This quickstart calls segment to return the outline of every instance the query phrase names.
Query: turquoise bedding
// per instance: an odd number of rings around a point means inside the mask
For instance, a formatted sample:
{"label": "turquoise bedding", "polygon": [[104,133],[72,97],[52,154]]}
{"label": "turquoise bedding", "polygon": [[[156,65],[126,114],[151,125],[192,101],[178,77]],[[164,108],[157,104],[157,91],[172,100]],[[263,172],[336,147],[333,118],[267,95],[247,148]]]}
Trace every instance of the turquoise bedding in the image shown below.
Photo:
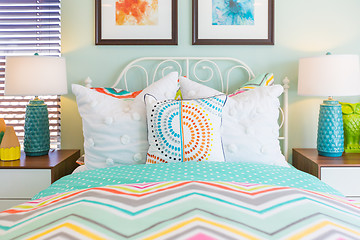
{"label": "turquoise bedding", "polygon": [[218,163],[214,162],[202,163],[193,163],[140,165],[106,168],[69,175],[59,180],[47,189],[41,192],[30,201],[0,213],[0,239],[135,239],[170,239],[174,240],[223,239],[265,239],[269,240],[288,239],[360,239],[360,204],[339,196],[338,192],[316,178],[293,168],[244,163]]}
{"label": "turquoise bedding", "polygon": [[111,185],[171,181],[221,181],[232,182],[255,183],[279,186],[285,186],[315,191],[342,196],[342,194],[313,176],[298,170],[292,167],[288,168],[279,166],[273,166],[260,164],[244,163],[207,162],[188,162],[190,163],[172,164],[158,164],[142,165],[120,166],[87,171],[66,176],[54,183],[47,189],[32,198],[36,199],[55,194],[69,191]]}

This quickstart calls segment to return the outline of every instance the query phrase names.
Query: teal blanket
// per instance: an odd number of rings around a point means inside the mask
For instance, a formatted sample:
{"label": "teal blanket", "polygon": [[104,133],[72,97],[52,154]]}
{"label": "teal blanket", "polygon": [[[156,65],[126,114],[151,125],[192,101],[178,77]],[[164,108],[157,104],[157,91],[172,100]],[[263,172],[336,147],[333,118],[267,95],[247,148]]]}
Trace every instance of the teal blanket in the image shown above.
{"label": "teal blanket", "polygon": [[82,189],[111,185],[141,183],[171,181],[223,181],[232,182],[255,183],[279,186],[285,186],[315,191],[342,196],[342,194],[313,176],[298,170],[292,167],[290,168],[260,164],[244,163],[208,162],[188,162],[190,163],[158,164],[121,166],[91,170],[66,176],[55,182],[50,187],[34,196],[33,199],[37,199],[59,193]]}

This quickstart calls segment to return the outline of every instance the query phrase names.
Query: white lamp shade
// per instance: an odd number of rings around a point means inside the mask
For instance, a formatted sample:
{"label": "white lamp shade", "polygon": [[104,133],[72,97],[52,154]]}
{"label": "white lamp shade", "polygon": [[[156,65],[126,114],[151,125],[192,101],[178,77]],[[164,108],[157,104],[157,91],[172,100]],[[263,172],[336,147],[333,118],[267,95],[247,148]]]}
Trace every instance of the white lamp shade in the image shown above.
{"label": "white lamp shade", "polygon": [[360,80],[359,55],[324,55],[324,56],[309,58],[302,58],[299,62],[298,85],[298,95],[321,96],[345,96],[360,95]]}
{"label": "white lamp shade", "polygon": [[53,95],[61,95],[67,93],[67,89],[66,66],[65,59],[60,57],[30,56],[12,56],[6,58],[5,79],[5,95],[18,96],[30,96]]}

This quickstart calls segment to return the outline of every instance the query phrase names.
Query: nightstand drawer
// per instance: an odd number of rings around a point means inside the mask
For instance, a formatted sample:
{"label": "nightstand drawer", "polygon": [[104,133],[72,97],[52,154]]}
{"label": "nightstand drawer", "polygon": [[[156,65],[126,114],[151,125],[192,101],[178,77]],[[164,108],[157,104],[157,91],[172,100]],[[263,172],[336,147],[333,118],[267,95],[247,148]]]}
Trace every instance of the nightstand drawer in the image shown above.
{"label": "nightstand drawer", "polygon": [[51,182],[51,169],[0,169],[0,198],[30,198],[40,191],[45,189],[50,186]]}
{"label": "nightstand drawer", "polygon": [[346,196],[360,196],[360,167],[321,167],[321,180],[328,184],[342,193]]}

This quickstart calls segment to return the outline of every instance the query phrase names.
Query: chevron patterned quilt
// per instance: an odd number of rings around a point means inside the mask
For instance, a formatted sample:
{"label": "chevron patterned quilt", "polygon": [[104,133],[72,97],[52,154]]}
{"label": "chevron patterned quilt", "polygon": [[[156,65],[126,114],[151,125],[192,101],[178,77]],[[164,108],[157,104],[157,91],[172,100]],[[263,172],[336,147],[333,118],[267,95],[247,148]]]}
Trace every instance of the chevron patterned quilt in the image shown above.
{"label": "chevron patterned quilt", "polygon": [[117,185],[72,191],[35,200],[6,211],[1,214],[0,221],[2,231],[7,231],[1,239],[187,239],[191,240],[206,239],[360,239],[360,207],[352,204],[345,199],[315,192],[293,188],[257,184],[226,182],[175,181],[169,182]]}
{"label": "chevron patterned quilt", "polygon": [[[229,165],[212,165],[212,170],[206,167],[199,175],[193,174],[191,180],[169,181],[156,181],[148,176],[155,174],[177,175],[170,170],[176,165],[180,176],[192,168],[201,169],[201,164],[188,165],[168,164],[173,166],[161,167],[165,165],[159,166],[161,170],[143,171],[146,167],[111,168],[71,175],[58,181],[50,190],[58,189],[58,193],[48,196],[44,190],[43,197],[36,199],[0,213],[0,239],[161,239],[213,240],[218,239],[342,239],[360,239],[360,205],[343,197],[328,193],[320,181],[309,176],[309,178],[296,170],[287,168],[282,173],[281,168],[258,169],[251,165],[234,165],[247,173],[241,175],[236,171],[229,170]],[[147,182],[121,184],[127,177],[127,173],[131,172],[134,179],[134,169],[138,169],[148,178]],[[254,173],[261,175],[258,181],[266,181],[274,170],[277,175],[270,178],[291,179],[288,183],[284,180],[271,185],[267,184],[252,183]],[[238,176],[244,182],[214,180],[207,171],[219,174],[227,168],[227,178]],[[307,186],[323,189],[323,192],[306,189],[302,186],[291,187],[294,179],[305,182]],[[288,173],[292,171],[302,176],[301,180]],[[74,189],[66,189],[72,180]],[[208,180],[195,180],[201,176]],[[86,182],[88,187],[79,187]],[[126,172],[121,176],[121,168]]]}

